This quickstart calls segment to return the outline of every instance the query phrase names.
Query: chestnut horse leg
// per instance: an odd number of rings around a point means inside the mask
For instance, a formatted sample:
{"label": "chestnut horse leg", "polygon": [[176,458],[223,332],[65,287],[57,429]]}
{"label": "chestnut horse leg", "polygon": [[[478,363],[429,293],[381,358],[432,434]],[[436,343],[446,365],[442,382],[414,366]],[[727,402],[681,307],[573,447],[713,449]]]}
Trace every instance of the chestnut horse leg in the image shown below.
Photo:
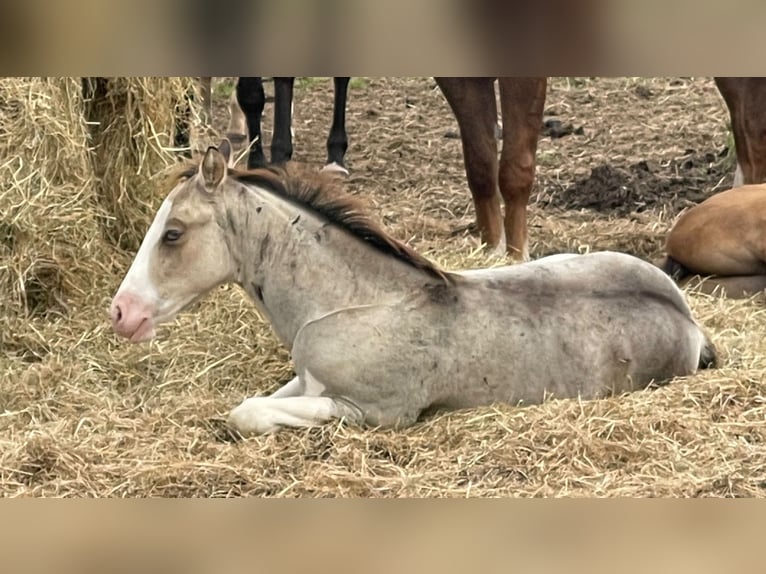
{"label": "chestnut horse leg", "polygon": [[459,127],[468,186],[471,192],[476,212],[477,223],[483,243],[492,248],[498,247],[501,241],[503,231],[498,192],[498,172],[497,143],[495,137],[497,114],[494,86],[494,78],[435,78],[455,116]]}
{"label": "chestnut horse leg", "polygon": [[527,206],[532,186],[534,182],[536,165],[536,150],[541,127],[546,94],[547,78],[498,78],[499,84],[503,130],[503,144],[499,167],[499,189],[505,204],[505,235],[508,254],[515,260],[529,260],[527,221]]}
{"label": "chestnut horse leg", "polygon": [[746,78],[716,77],[715,82],[729,110],[734,137],[738,164],[734,186],[762,183],[766,180],[766,78]]}
{"label": "chestnut horse leg", "polygon": [[265,102],[265,95],[261,77],[239,77],[236,88],[237,101],[240,108],[245,115],[249,136],[252,143],[248,157],[247,165],[249,169],[266,166],[266,162],[262,144],[261,131],[261,120]]}

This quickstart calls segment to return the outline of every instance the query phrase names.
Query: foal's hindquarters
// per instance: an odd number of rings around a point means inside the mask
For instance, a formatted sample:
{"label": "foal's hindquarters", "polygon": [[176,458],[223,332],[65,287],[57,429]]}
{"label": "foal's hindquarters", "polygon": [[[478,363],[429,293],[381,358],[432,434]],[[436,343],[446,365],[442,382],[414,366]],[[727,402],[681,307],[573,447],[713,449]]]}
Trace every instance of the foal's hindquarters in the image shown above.
{"label": "foal's hindquarters", "polygon": [[375,426],[405,426],[414,422],[424,410],[441,407],[450,409],[504,402],[514,404],[536,404],[548,397],[590,399],[643,388],[652,382],[695,373],[698,367],[715,363],[715,349],[693,318],[680,290],[661,270],[634,257],[615,253],[598,253],[553,261],[539,260],[532,263],[494,269],[459,273],[455,285],[431,285],[397,301],[340,310],[305,325],[294,342],[293,357],[298,377],[310,381],[323,395],[338,397],[358,415],[357,422]]}
{"label": "foal's hindquarters", "polygon": [[696,284],[700,290],[707,293],[718,292],[732,298],[748,297],[766,289],[766,185],[749,185],[721,192],[683,213],[675,224],[666,241],[666,258],[659,265],[683,286]]}

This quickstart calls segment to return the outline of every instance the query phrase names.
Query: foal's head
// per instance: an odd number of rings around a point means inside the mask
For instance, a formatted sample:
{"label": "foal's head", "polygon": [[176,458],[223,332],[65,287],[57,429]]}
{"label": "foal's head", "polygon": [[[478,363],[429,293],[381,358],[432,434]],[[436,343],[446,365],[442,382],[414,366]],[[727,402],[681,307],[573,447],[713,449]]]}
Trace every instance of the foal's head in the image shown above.
{"label": "foal's head", "polygon": [[221,222],[225,215],[220,200],[226,180],[230,147],[225,140],[218,148],[209,148],[195,174],[178,182],[161,205],[128,272],[111,303],[110,314],[113,327],[117,333],[134,343],[153,338],[156,324],[171,320],[180,311],[218,285],[233,279],[234,265]]}

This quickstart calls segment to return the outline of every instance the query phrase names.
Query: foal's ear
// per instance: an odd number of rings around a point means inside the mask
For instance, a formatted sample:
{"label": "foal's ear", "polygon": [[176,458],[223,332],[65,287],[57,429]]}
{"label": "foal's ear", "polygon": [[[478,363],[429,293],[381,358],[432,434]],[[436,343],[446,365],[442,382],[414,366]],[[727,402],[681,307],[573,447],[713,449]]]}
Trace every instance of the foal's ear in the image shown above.
{"label": "foal's ear", "polygon": [[221,142],[218,147],[218,151],[222,154],[225,160],[228,167],[234,167],[235,158],[232,152],[232,148],[231,143],[227,138],[223,138]]}
{"label": "foal's ear", "polygon": [[205,187],[208,192],[214,192],[221,184],[225,178],[227,170],[227,158],[217,149],[211,146],[207,150],[201,163],[200,162],[199,173],[204,183]]}

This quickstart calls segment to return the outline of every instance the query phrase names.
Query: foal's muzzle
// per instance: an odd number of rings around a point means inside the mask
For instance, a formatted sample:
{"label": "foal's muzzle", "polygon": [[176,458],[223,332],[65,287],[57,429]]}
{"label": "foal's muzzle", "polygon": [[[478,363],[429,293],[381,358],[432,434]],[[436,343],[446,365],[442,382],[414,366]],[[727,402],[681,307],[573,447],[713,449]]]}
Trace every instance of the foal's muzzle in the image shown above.
{"label": "foal's muzzle", "polygon": [[152,306],[147,304],[132,293],[126,292],[117,294],[112,301],[109,312],[113,330],[119,335],[130,340],[130,342],[137,343],[151,339],[155,333]]}

